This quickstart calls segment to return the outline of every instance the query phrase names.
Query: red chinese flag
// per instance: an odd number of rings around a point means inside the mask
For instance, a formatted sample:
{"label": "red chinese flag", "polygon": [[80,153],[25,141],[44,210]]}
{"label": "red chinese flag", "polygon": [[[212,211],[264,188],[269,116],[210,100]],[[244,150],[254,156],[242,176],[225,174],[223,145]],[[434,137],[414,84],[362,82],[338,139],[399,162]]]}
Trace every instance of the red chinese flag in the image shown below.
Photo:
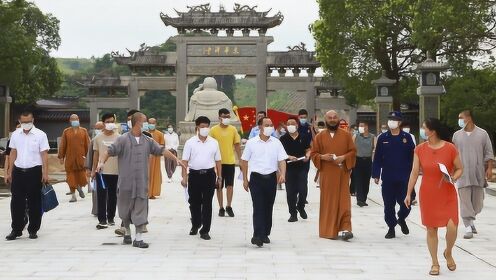
{"label": "red chinese flag", "polygon": [[256,125],[256,108],[254,107],[238,107],[235,111],[241,123],[242,129],[242,133],[249,133],[252,127]]}
{"label": "red chinese flag", "polygon": [[267,114],[267,116],[271,119],[274,126],[276,128],[281,124],[285,124],[289,117],[296,117],[298,116],[294,115],[288,113],[275,110],[271,109],[268,109]]}

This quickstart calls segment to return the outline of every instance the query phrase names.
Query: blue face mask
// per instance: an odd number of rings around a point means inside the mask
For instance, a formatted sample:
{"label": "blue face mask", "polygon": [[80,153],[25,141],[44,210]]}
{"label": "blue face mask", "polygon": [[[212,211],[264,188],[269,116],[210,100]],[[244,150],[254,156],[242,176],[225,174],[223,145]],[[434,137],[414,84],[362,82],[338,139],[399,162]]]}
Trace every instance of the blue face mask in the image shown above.
{"label": "blue face mask", "polygon": [[420,128],[419,132],[420,136],[423,140],[428,140],[428,137],[425,132],[425,129],[421,128]]}
{"label": "blue face mask", "polygon": [[458,123],[459,127],[463,129],[466,125],[463,119],[458,119]]}
{"label": "blue face mask", "polygon": [[71,121],[71,126],[74,127],[79,127],[80,125],[79,121]]}
{"label": "blue face mask", "polygon": [[307,119],[303,118],[301,118],[300,121],[301,124],[303,125],[307,123]]}
{"label": "blue face mask", "polygon": [[155,124],[148,124],[148,129],[151,130],[155,130],[156,126]]}
{"label": "blue face mask", "polygon": [[149,126],[148,122],[144,122],[141,128],[142,133],[143,131],[147,131],[149,128]]}

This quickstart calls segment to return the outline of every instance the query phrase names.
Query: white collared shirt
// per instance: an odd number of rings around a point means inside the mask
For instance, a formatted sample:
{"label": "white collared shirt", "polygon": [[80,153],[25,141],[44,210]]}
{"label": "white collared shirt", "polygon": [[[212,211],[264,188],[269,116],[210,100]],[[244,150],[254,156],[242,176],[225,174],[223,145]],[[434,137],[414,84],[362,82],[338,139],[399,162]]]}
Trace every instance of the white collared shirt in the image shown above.
{"label": "white collared shirt", "polygon": [[209,169],[215,167],[217,161],[221,161],[221,156],[219,146],[217,140],[209,136],[207,138],[204,143],[198,136],[194,136],[189,139],[185,143],[182,156],[182,160],[188,161],[188,165],[190,169],[196,170]]}
{"label": "white collared shirt", "polygon": [[259,173],[265,175],[278,171],[278,162],[285,160],[289,157],[288,156],[281,142],[276,138],[272,136],[266,141],[262,140],[259,135],[248,140],[241,158],[243,160],[248,161],[248,166],[250,173],[253,172]]}
{"label": "white collared shirt", "polygon": [[172,149],[177,151],[179,144],[179,139],[178,134],[174,132],[170,133],[167,130],[165,133],[164,131],[164,135],[166,147],[167,151],[168,150]]}
{"label": "white collared shirt", "polygon": [[12,133],[12,138],[11,136],[9,147],[16,150],[17,156],[14,165],[20,168],[31,168],[37,166],[42,166],[42,161],[41,152],[49,150],[49,145],[46,133],[40,130],[33,126],[33,127],[28,133],[24,133],[23,129],[18,129]]}

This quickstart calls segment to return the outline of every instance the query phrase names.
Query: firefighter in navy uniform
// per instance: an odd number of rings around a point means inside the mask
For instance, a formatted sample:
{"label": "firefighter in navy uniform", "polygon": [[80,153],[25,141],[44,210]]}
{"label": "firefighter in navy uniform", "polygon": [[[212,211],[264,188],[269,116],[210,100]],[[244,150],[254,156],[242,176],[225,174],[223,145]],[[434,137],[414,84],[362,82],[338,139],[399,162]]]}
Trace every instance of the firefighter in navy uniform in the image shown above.
{"label": "firefighter in navy uniform", "polygon": [[[372,177],[377,185],[382,178],[382,193],[384,204],[384,215],[385,221],[389,228],[385,238],[388,239],[395,237],[395,226],[400,225],[403,234],[409,234],[409,230],[405,220],[409,214],[410,210],[403,202],[407,192],[407,187],[410,173],[412,168],[415,145],[410,135],[400,129],[402,118],[401,113],[397,111],[389,112],[388,119],[388,123],[389,131],[380,135],[377,140],[377,144],[373,162]],[[399,211],[395,214],[396,203],[399,203]]]}

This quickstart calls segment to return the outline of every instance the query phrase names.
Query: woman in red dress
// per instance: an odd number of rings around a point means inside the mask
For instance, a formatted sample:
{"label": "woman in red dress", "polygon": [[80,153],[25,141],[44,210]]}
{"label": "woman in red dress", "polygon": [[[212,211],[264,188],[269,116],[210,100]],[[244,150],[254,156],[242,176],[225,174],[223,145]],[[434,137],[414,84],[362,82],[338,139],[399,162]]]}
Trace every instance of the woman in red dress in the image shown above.
{"label": "woman in red dress", "polygon": [[446,227],[446,248],[443,255],[447,262],[448,269],[452,271],[456,270],[456,265],[452,255],[452,249],[455,243],[457,235],[458,217],[458,205],[457,194],[454,184],[449,182],[449,178],[445,177],[441,171],[440,164],[445,166],[451,177],[452,183],[461,177],[463,169],[456,147],[448,141],[443,140],[443,129],[442,125],[438,119],[430,118],[423,123],[423,126],[420,130],[420,136],[426,141],[418,146],[415,150],[413,166],[409,181],[407,194],[405,200],[406,207],[410,207],[410,197],[418,178],[420,167],[423,172],[419,195],[421,217],[422,223],[427,229],[427,241],[428,247],[432,260],[430,275],[439,275],[440,268],[437,255],[438,245],[438,227]]}

